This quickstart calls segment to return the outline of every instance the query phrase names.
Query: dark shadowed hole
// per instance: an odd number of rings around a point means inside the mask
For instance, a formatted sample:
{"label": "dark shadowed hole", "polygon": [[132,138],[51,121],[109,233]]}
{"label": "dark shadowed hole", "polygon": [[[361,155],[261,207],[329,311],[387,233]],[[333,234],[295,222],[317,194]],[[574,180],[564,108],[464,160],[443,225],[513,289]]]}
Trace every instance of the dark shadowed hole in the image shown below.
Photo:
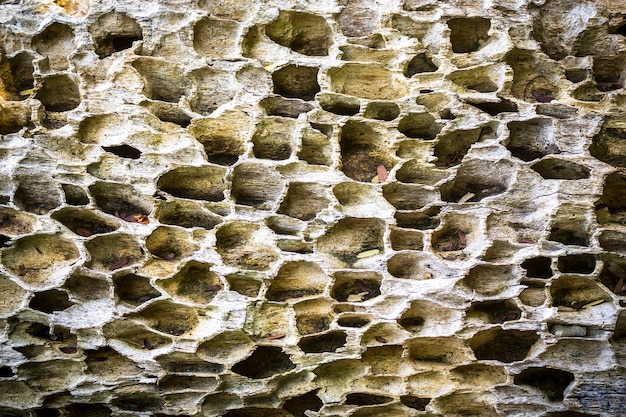
{"label": "dark shadowed hole", "polygon": [[567,227],[562,227],[559,225],[552,227],[548,240],[559,242],[567,245],[589,246],[589,239],[588,235],[585,230],[577,228],[585,225],[580,225],[572,224]]}
{"label": "dark shadowed hole", "polygon": [[274,92],[284,97],[291,98],[299,98],[306,101],[312,100],[321,89],[317,81],[317,76],[320,68],[315,67],[309,67],[297,65],[288,65],[274,72],[272,75],[274,86]]}
{"label": "dark shadowed hole", "polygon": [[397,211],[394,217],[396,218],[397,226],[407,228],[422,230],[435,229],[440,223],[438,216],[441,209],[440,207],[432,207],[420,212],[406,211],[408,212]]}
{"label": "dark shadowed hole", "polygon": [[371,102],[367,104],[364,114],[364,117],[369,118],[386,121],[390,121],[398,117],[401,111],[397,104],[392,102],[384,102]]}
{"label": "dark shadowed hole", "polygon": [[142,152],[139,150],[129,145],[123,144],[124,145],[108,146],[101,147],[106,151],[114,154],[118,156],[123,158],[136,159],[140,158]]}
{"label": "dark shadowed hole", "polygon": [[126,274],[115,277],[113,281],[115,289],[115,293],[118,297],[120,301],[133,306],[137,306],[153,298],[156,298],[162,294],[151,285],[148,278],[143,277],[133,274]]}
{"label": "dark shadowed hole", "polygon": [[52,75],[43,79],[43,84],[37,93],[36,98],[40,100],[46,110],[54,112],[63,112],[71,110],[79,106],[81,99],[78,85],[69,77],[65,75]]}
{"label": "dark shadowed hole", "polygon": [[554,179],[573,180],[586,179],[590,177],[590,169],[580,164],[554,158],[548,158],[550,159],[545,159],[531,166],[531,169],[537,172],[545,179]]}
{"label": "dark shadowed hole", "polygon": [[[131,47],[133,42],[137,40],[142,40],[141,36],[113,36],[109,38],[114,50],[117,52],[127,49]],[[103,41],[106,42],[107,38]]]}
{"label": "dark shadowed hole", "polygon": [[557,265],[560,271],[566,273],[576,273],[587,274],[591,273],[595,270],[596,260],[595,256],[591,254],[578,254],[576,255],[570,255],[559,257]]}
{"label": "dark shadowed hole", "polygon": [[525,358],[533,344],[540,338],[534,331],[506,330],[498,328],[494,328],[477,333],[470,341],[470,346],[478,360],[495,360],[506,363],[509,363],[522,360]]}
{"label": "dark shadowed hole", "polygon": [[518,320],[521,316],[521,312],[517,306],[513,302],[504,300],[506,301],[487,301],[475,303],[467,310],[466,315],[469,318],[475,315],[482,315],[486,316],[489,323],[502,323],[507,321]]}
{"label": "dark shadowed hole", "polygon": [[69,412],[69,417],[107,417],[111,415],[111,410],[103,404],[72,404],[65,408]]}
{"label": "dark shadowed hole", "polygon": [[438,71],[438,68],[423,52],[422,54],[416,55],[408,64],[404,71],[404,75],[409,78],[416,74],[421,73],[426,73]]}
{"label": "dark shadowed hole", "polygon": [[411,395],[405,395],[400,397],[401,402],[406,406],[420,411],[425,411],[426,407],[431,399],[429,398],[424,398]]}
{"label": "dark shadowed hole", "polygon": [[71,184],[61,184],[65,196],[65,200],[67,204],[76,206],[89,204],[89,198],[87,194],[83,188],[79,186]]}
{"label": "dark shadowed hole", "polygon": [[479,17],[471,18],[456,18],[448,21],[448,26],[451,30],[450,39],[453,52],[458,53],[467,53],[477,51],[488,38],[488,32],[491,26],[490,20]]}
{"label": "dark shadowed hole", "polygon": [[557,154],[561,152],[554,142],[552,119],[542,118],[536,118],[534,119],[519,121],[512,121],[507,124],[509,131],[509,142],[507,146],[512,155],[526,162],[541,158],[549,154]]}
{"label": "dark shadowed hole", "polygon": [[286,372],[295,368],[295,364],[290,359],[288,355],[282,351],[281,347],[271,346],[259,346],[248,358],[236,364],[231,368],[233,372],[245,376],[255,379],[259,379]]}
{"label": "dark shadowed hole", "polygon": [[420,138],[426,140],[431,140],[435,138],[437,134],[441,131],[442,125],[436,122],[433,116],[427,113],[412,113],[401,119],[398,125],[398,129],[401,133],[410,138]]}
{"label": "dark shadowed hole", "polygon": [[552,277],[553,273],[551,266],[552,261],[551,258],[545,257],[537,257],[525,260],[521,265],[526,271],[526,276],[529,278],[540,278],[544,279]]}
{"label": "dark shadowed hole", "polygon": [[304,353],[312,353],[333,352],[346,344],[346,334],[342,331],[329,332],[329,333],[302,338],[298,345]]}
{"label": "dark shadowed hole", "polygon": [[138,393],[129,394],[119,397],[112,401],[111,404],[121,409],[131,411],[141,412],[161,410],[165,404],[165,400],[155,394],[147,393]]}
{"label": "dark shadowed hole", "polygon": [[587,78],[589,71],[588,69],[583,69],[573,68],[575,69],[566,70],[565,73],[566,79],[573,83],[578,83],[583,81]]}
{"label": "dark shadowed hole", "polygon": [[64,310],[74,305],[70,300],[66,292],[57,290],[51,290],[38,293],[30,300],[29,307],[47,313]]}
{"label": "dark shadowed hole", "polygon": [[517,112],[518,108],[515,103],[505,98],[501,98],[498,102],[486,102],[468,103],[484,112],[488,113],[492,116],[496,116],[498,114],[506,112]]}
{"label": "dark shadowed hole", "polygon": [[7,247],[11,245],[7,244],[11,241],[11,238],[7,236],[3,235],[0,235],[0,247]]}
{"label": "dark shadowed hole", "polygon": [[1,366],[0,369],[0,377],[12,377],[14,374],[12,368],[8,366]]}
{"label": "dark shadowed hole", "polygon": [[351,393],[347,394],[345,403],[348,405],[372,405],[383,404],[392,401],[391,397],[384,396],[365,393]]}
{"label": "dark shadowed hole", "polygon": [[344,115],[351,116],[359,113],[360,109],[360,104],[358,100],[354,101],[350,101],[346,100],[342,101],[338,100],[328,101],[329,102],[321,101],[320,106],[326,111],[339,115]]}
{"label": "dark shadowed hole", "polygon": [[381,294],[380,289],[380,279],[344,279],[336,278],[337,280],[331,291],[331,296],[341,302],[347,301],[352,294],[354,296],[361,295],[361,302],[377,296]]}
{"label": "dark shadowed hole", "polygon": [[514,383],[518,385],[528,385],[536,388],[545,393],[550,401],[562,401],[564,397],[564,391],[570,383],[575,379],[572,373],[560,370],[548,368],[529,368],[524,370],[514,378]]}
{"label": "dark shadowed hole", "polygon": [[347,315],[337,319],[337,324],[342,327],[360,328],[365,326],[370,323],[371,320],[365,316],[355,316]]}
{"label": "dark shadowed hole", "polygon": [[289,399],[284,403],[283,408],[291,413],[295,417],[306,417],[305,411],[309,410],[318,411],[320,410],[323,404],[321,400],[316,394],[318,390],[315,390],[299,396]]}

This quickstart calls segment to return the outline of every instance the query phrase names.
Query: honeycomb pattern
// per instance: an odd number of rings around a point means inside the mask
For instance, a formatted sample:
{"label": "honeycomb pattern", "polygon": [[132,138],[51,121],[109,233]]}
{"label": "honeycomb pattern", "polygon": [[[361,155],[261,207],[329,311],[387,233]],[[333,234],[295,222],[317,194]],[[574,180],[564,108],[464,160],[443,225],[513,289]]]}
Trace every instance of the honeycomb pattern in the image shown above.
{"label": "honeycomb pattern", "polygon": [[0,416],[129,416],[319,417],[429,416],[609,417],[626,414],[626,127],[625,123],[626,17],[619,1],[345,0],[310,1],[168,0],[143,4],[129,1],[49,0],[37,2],[0,1],[0,393]]}

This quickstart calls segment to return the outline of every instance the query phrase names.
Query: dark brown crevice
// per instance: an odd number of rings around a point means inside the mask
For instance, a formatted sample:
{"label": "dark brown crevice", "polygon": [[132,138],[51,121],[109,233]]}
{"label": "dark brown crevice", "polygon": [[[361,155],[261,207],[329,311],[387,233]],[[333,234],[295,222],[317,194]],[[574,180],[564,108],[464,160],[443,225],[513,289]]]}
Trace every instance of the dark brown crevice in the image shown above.
{"label": "dark brown crevice", "polygon": [[162,202],[158,207],[156,211],[155,216],[162,224],[175,225],[187,228],[194,228],[198,227],[210,230],[223,221],[221,218],[210,211],[202,204],[193,201],[175,200]]}
{"label": "dark brown crevice", "polygon": [[236,166],[232,173],[232,183],[231,194],[237,204],[255,207],[259,209],[270,209],[279,198],[283,191],[283,182],[282,178],[272,167],[252,162],[248,162]]}
{"label": "dark brown crevice", "polygon": [[312,183],[290,182],[287,192],[277,212],[280,214],[285,214],[291,217],[306,221],[314,219],[318,213],[327,208],[330,202],[323,187],[316,183]]}
{"label": "dark brown crevice", "polygon": [[342,316],[337,319],[337,325],[341,327],[356,328],[361,328],[367,326],[371,321],[370,317],[363,315],[359,315],[347,314]]}
{"label": "dark brown crevice", "polygon": [[599,223],[611,223],[626,224],[626,199],[623,198],[626,192],[626,175],[618,171],[610,174],[605,179],[602,197],[596,204],[596,215]]}
{"label": "dark brown crevice", "polygon": [[322,294],[328,280],[327,276],[318,265],[312,262],[298,261],[287,262],[280,268],[269,287],[266,294],[267,301],[285,301],[289,299],[305,297]]}
{"label": "dark brown crevice", "polygon": [[396,182],[394,182],[383,185],[383,197],[398,210],[419,210],[433,203],[439,202],[439,196],[436,191],[424,186],[415,184],[408,184]]}
{"label": "dark brown crevice", "polygon": [[593,72],[598,91],[605,92],[622,89],[624,85],[622,73],[626,67],[626,60],[623,54],[620,55],[607,57],[597,56],[594,57]]}
{"label": "dark brown crevice", "polygon": [[0,113],[3,117],[0,117],[0,134],[4,135],[18,132],[23,128],[29,125],[31,120],[30,117],[31,116],[29,108],[22,103],[10,102],[5,102],[0,105]]}
{"label": "dark brown crevice", "polygon": [[65,196],[65,202],[70,205],[74,206],[78,206],[85,205],[89,204],[89,197],[85,190],[80,186],[72,184],[61,184],[61,186]]}
{"label": "dark brown crevice", "polygon": [[332,256],[348,264],[353,264],[359,260],[358,255],[363,252],[371,250],[378,250],[382,252],[384,250],[383,237],[385,226],[383,221],[379,219],[361,218],[346,217],[342,219],[330,228],[326,234],[317,240],[317,245],[318,251]]}
{"label": "dark brown crevice", "polygon": [[287,118],[277,117],[263,119],[259,122],[252,137],[254,158],[274,160],[285,160],[290,158],[293,147],[292,138],[295,128],[295,124],[293,120]]}

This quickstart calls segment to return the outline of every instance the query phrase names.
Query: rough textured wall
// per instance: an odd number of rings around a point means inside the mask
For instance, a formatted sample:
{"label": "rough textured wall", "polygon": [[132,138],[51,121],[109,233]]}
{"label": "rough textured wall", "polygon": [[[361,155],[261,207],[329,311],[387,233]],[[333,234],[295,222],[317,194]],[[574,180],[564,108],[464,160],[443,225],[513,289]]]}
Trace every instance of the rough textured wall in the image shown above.
{"label": "rough textured wall", "polygon": [[626,18],[622,1],[428,0],[223,1],[6,1],[0,1],[0,200],[1,265],[0,278],[0,415],[5,416],[389,416],[619,416],[625,413],[626,314],[622,305],[626,287],[626,131],[624,82]]}

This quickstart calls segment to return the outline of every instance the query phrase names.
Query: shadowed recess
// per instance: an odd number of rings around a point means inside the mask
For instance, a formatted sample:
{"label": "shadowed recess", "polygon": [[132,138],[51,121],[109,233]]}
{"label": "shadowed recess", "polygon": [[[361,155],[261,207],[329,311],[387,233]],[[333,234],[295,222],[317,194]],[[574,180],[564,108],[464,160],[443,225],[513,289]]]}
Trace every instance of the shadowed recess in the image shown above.
{"label": "shadowed recess", "polygon": [[272,346],[259,346],[248,358],[236,364],[231,368],[233,372],[255,379],[260,379],[287,372],[295,368],[296,365],[291,361],[289,357],[280,347]]}
{"label": "shadowed recess", "polygon": [[525,369],[513,378],[516,385],[527,385],[537,389],[547,396],[550,401],[562,401],[564,397],[564,391],[570,383],[575,379],[573,373],[557,369],[536,367]]}
{"label": "shadowed recess", "polygon": [[533,331],[511,330],[505,330],[501,328],[493,328],[491,329],[482,331],[473,336],[469,344],[477,359],[482,360],[493,360],[508,363],[524,360],[531,348],[540,337]]}

